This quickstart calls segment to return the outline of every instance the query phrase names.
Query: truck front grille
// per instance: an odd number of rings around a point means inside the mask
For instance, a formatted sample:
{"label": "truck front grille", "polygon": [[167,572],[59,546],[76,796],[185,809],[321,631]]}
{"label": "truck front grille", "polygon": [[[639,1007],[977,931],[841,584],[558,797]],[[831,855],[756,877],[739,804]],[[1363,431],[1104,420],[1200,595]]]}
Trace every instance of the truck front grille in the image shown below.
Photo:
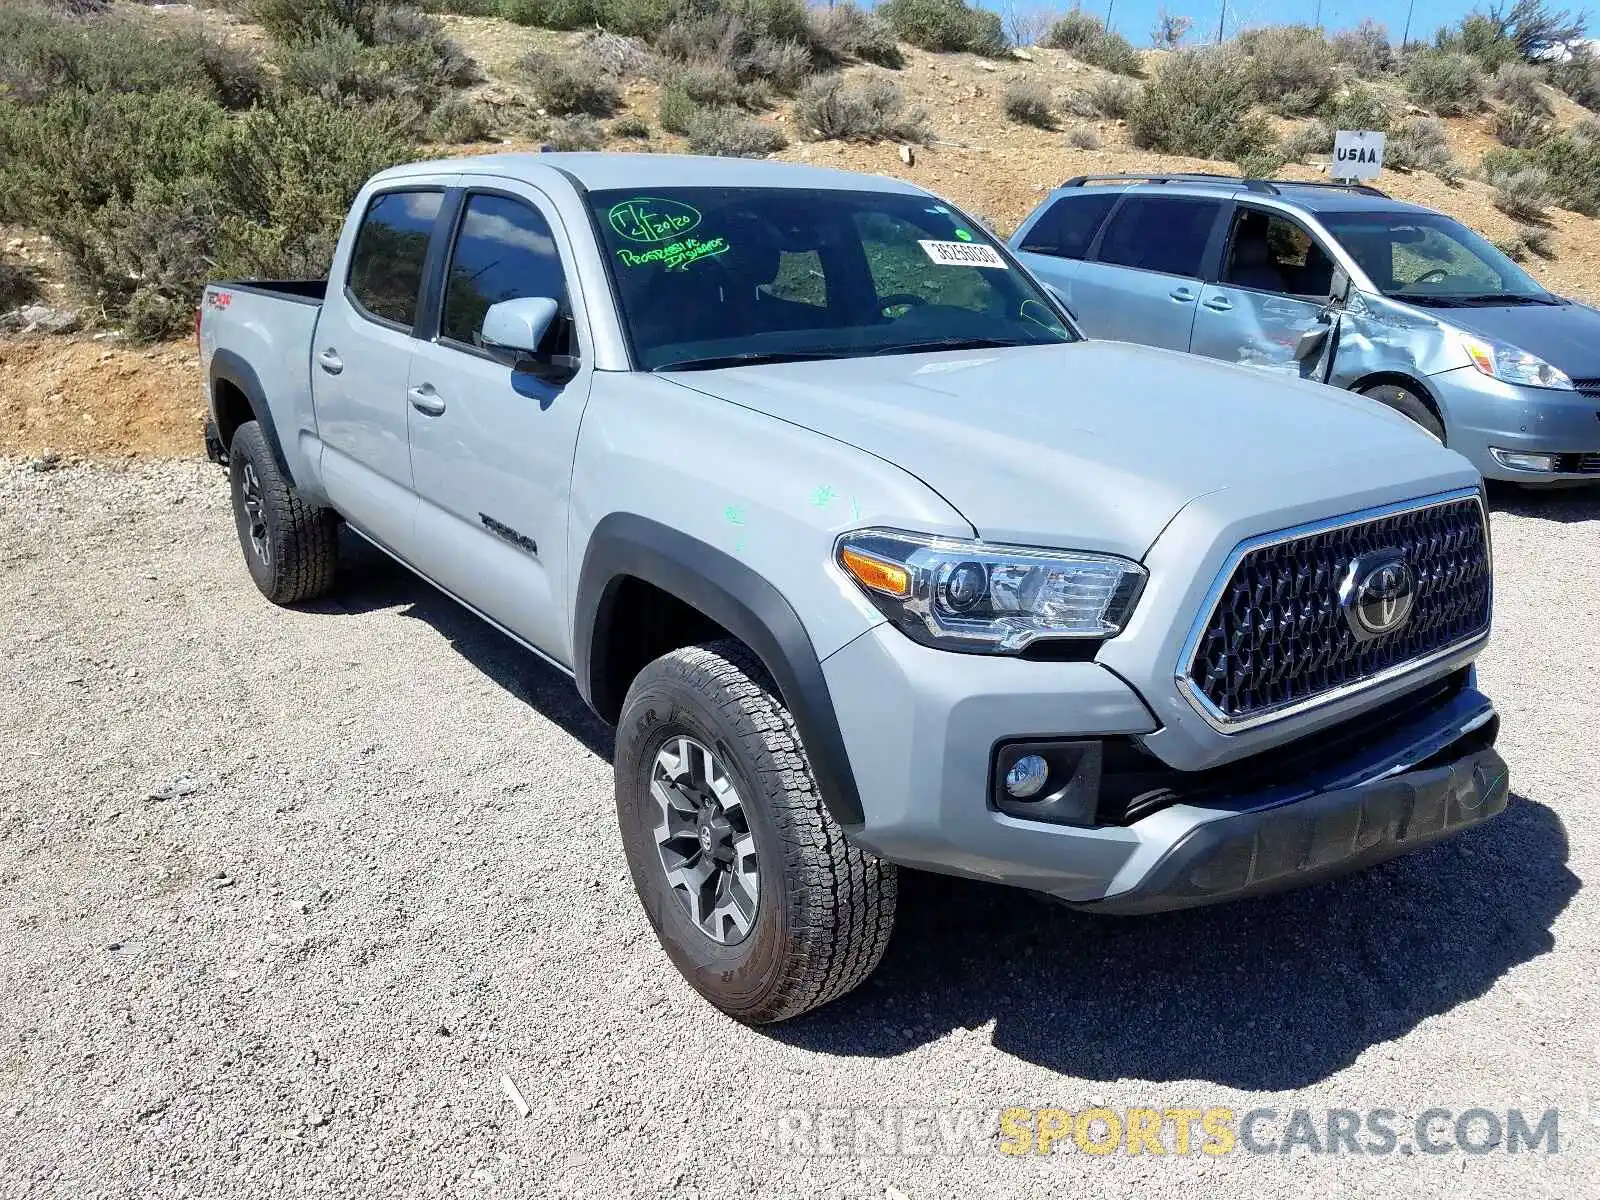
{"label": "truck front grille", "polygon": [[[1490,624],[1492,584],[1485,515],[1476,491],[1386,508],[1250,540],[1237,547],[1223,568],[1204,619],[1191,634],[1179,684],[1190,701],[1215,727],[1232,732],[1346,695],[1409,670],[1483,635]],[[1412,578],[1410,615],[1389,632],[1361,635],[1342,593],[1356,563],[1401,556]]]}

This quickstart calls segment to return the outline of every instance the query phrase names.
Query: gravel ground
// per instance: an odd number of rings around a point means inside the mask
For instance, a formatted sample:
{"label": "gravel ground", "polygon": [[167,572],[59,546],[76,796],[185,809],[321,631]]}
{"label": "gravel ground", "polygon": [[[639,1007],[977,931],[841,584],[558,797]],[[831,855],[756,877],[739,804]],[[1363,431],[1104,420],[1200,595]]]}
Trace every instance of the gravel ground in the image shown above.
{"label": "gravel ground", "polygon": [[[1596,1196],[1600,1063],[1597,902],[1581,882],[1599,871],[1600,498],[1500,498],[1494,520],[1499,585],[1496,635],[1481,676],[1501,707],[1515,797],[1504,817],[1454,842],[1305,893],[1194,913],[1116,921],[1063,912],[1001,890],[917,875],[906,883],[896,938],[874,980],[828,1010],[767,1032],[738,1027],[699,1001],[667,966],[627,884],[611,806],[608,731],[587,714],[568,683],[396,568],[356,552],[336,599],[301,612],[274,610],[255,594],[238,555],[220,471],[194,463],[40,471],[0,464],[0,976],[0,1195],[662,1195],[1067,1196],[1091,1189],[1155,1196]],[[991,1134],[960,1155],[794,1154],[775,1132],[792,1107],[982,1117],[1008,1105],[1391,1108],[1403,1129],[1424,1108],[1561,1109],[1561,1153],[1367,1157],[1000,1155]],[[505,1075],[527,1103],[524,1117],[502,1088]]]}

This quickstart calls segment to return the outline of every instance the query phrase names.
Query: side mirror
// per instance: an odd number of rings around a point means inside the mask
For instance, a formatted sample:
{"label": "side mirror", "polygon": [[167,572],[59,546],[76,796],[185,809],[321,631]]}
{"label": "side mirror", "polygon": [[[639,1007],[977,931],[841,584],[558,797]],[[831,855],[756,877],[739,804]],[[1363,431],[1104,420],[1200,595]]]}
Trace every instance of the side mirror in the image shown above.
{"label": "side mirror", "polygon": [[490,306],[484,316],[480,339],[485,348],[506,352],[519,357],[534,358],[558,312],[558,303],[550,297],[527,297],[501,301]]}
{"label": "side mirror", "polygon": [[1076,323],[1077,315],[1060,289],[1048,282],[1040,281],[1048,292],[1067,313],[1070,318]]}
{"label": "side mirror", "polygon": [[1343,269],[1336,266],[1333,271],[1330,286],[1329,298],[1331,302],[1344,303],[1348,298],[1351,281]]}

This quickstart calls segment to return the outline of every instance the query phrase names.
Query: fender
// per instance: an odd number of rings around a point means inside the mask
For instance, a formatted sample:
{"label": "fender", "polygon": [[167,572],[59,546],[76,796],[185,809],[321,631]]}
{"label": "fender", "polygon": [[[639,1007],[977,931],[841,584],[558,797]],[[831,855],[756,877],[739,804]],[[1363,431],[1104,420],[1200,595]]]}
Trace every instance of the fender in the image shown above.
{"label": "fender", "polygon": [[575,600],[574,657],[576,683],[585,701],[605,720],[614,723],[624,698],[606,677],[607,647],[621,583],[630,577],[644,581],[683,601],[748,646],[769,672],[795,721],[823,799],[833,819],[848,830],[865,823],[861,801],[819,659],[799,616],[781,593],[747,565],[717,549],[659,523],[634,514],[618,513],[605,517],[594,530],[587,547]]}
{"label": "fender", "polygon": [[242,356],[231,350],[218,349],[213,353],[210,365],[208,391],[212,413],[225,446],[231,438],[231,429],[223,432],[224,427],[217,409],[215,387],[218,380],[225,380],[241,392],[249,405],[252,417],[259,423],[273,454],[276,463],[285,478],[298,485],[290,468],[260,381],[254,370]]}

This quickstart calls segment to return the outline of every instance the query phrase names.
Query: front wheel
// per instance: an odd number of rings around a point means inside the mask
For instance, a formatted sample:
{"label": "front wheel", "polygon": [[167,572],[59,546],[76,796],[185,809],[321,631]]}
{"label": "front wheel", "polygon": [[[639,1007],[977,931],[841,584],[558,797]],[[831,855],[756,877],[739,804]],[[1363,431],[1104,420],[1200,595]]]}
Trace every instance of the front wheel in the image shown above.
{"label": "front wheel", "polygon": [[641,903],[671,961],[698,992],[724,1012],[752,1024],[785,1020],[825,1004],[861,984],[880,961],[892,929],[897,887],[896,869],[848,843],[821,800],[795,725],[760,665],[741,643],[724,641],[675,650],[645,667],[630,687],[619,722],[615,756],[616,794],[623,846]]}
{"label": "front wheel", "polygon": [[1429,404],[1413,391],[1397,384],[1385,383],[1363,389],[1362,394],[1379,401],[1407,417],[1443,445],[1446,439],[1446,432],[1442,422]]}

